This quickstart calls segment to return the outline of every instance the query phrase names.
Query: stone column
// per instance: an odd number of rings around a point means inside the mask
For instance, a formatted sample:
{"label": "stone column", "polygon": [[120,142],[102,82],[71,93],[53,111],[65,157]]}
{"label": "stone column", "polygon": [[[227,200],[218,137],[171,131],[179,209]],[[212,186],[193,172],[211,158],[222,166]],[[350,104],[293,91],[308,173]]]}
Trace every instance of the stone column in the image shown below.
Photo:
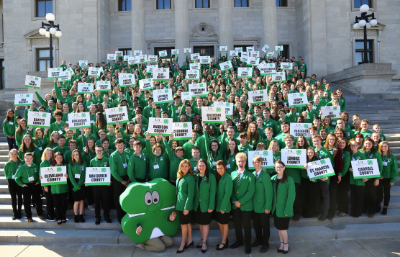
{"label": "stone column", "polygon": [[142,50],[143,54],[147,54],[147,48],[145,38],[145,17],[144,4],[144,0],[132,0],[132,18],[131,22],[132,50],[132,55],[134,50]]}
{"label": "stone column", "polygon": [[[234,50],[233,45],[233,17],[232,19],[233,11],[233,5],[234,1],[230,0],[220,0],[218,1],[219,17],[219,45],[222,46],[226,46],[228,47],[228,51],[230,50]],[[219,48],[217,52],[219,53]]]}
{"label": "stone column", "polygon": [[263,0],[262,2],[263,14],[263,43],[262,48],[266,43],[270,48],[269,52],[270,51],[274,51],[275,50],[275,46],[278,45],[277,27],[276,6],[276,0]]}
{"label": "stone column", "polygon": [[189,46],[189,30],[188,7],[188,1],[186,0],[175,0],[174,2],[175,16],[175,49],[179,49],[179,60],[178,58],[179,65],[182,65],[186,58],[185,54],[184,53],[184,48],[188,48]]}

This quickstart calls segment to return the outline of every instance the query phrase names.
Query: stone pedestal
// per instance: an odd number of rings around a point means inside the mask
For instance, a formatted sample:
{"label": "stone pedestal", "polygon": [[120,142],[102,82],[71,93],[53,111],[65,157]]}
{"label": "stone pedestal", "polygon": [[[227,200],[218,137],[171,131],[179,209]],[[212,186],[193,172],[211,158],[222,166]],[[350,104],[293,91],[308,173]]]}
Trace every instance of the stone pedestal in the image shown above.
{"label": "stone pedestal", "polygon": [[185,60],[186,57],[184,53],[184,48],[188,48],[189,46],[189,30],[188,5],[188,1],[186,0],[175,0],[175,49],[179,49],[179,65],[182,65]]}
{"label": "stone pedestal", "polygon": [[218,7],[219,17],[219,45],[222,46],[226,46],[228,47],[228,51],[234,49],[233,46],[233,21],[232,17],[233,9],[233,5],[234,1],[230,0],[219,0],[218,3],[219,9]]}
{"label": "stone pedestal", "polygon": [[132,9],[131,13],[132,17],[131,21],[132,47],[132,55],[134,50],[142,50],[143,54],[147,54],[147,49],[145,39],[145,17],[144,4],[144,0],[132,0]]}
{"label": "stone pedestal", "polygon": [[331,74],[325,77],[329,83],[335,83],[340,84],[359,95],[374,94],[383,94],[383,95],[392,93],[391,87],[392,83],[391,78],[397,74],[397,70],[392,70],[392,63],[367,63],[345,69],[343,71]]}

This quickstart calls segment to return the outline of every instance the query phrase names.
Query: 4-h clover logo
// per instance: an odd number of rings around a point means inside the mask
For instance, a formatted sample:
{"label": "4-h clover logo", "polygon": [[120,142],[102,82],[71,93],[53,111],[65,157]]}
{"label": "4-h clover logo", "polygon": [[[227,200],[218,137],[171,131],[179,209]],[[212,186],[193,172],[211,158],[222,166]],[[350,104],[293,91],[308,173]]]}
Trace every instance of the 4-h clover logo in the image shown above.
{"label": "4-h clover logo", "polygon": [[27,94],[26,97],[30,97],[30,94]]}
{"label": "4-h clover logo", "polygon": [[219,107],[217,107],[216,110],[217,112],[221,112],[221,108]]}
{"label": "4-h clover logo", "polygon": [[86,117],[86,114],[84,113],[83,112],[81,116],[83,117]]}
{"label": "4-h clover logo", "polygon": [[302,151],[301,150],[297,150],[296,153],[297,155],[301,155]]}
{"label": "4-h clover logo", "polygon": [[163,69],[163,72],[166,72],[166,69]]}
{"label": "4-h clover logo", "polygon": [[199,87],[203,87],[203,84],[200,84]]}
{"label": "4-h clover logo", "polygon": [[183,127],[186,128],[188,127],[188,124],[187,123],[183,123]]}
{"label": "4-h clover logo", "polygon": [[129,78],[132,78],[132,75],[129,75]]}
{"label": "4-h clover logo", "polygon": [[118,111],[122,112],[123,110],[123,108],[121,107],[119,107]]}
{"label": "4-h clover logo", "polygon": [[367,163],[368,165],[372,165],[373,163],[373,161],[372,160],[368,160]]}
{"label": "4-h clover logo", "polygon": [[251,68],[247,68],[247,71],[251,70],[249,69]]}
{"label": "4-h clover logo", "polygon": [[333,107],[333,111],[334,109],[336,112],[337,108],[338,107]]}
{"label": "4-h clover logo", "polygon": [[165,118],[163,122],[165,123],[163,124],[168,124],[168,120],[166,119]]}
{"label": "4-h clover logo", "polygon": [[228,103],[226,103],[226,106],[229,107],[231,105]]}
{"label": "4-h clover logo", "polygon": [[326,164],[326,161],[325,160],[321,160],[320,163],[322,164]]}
{"label": "4-h clover logo", "polygon": [[300,93],[299,96],[302,97],[305,95],[302,93]]}
{"label": "4-h clover logo", "polygon": [[36,78],[35,76],[35,80],[38,80],[37,76]]}
{"label": "4-h clover logo", "polygon": [[165,93],[168,93],[168,90],[165,90]]}
{"label": "4-h clover logo", "polygon": [[306,124],[304,124],[304,128],[308,128],[308,125]]}
{"label": "4-h clover logo", "polygon": [[264,151],[263,154],[264,156],[268,156],[268,151]]}
{"label": "4-h clover logo", "polygon": [[102,168],[101,171],[102,172],[106,172],[106,168]]}
{"label": "4-h clover logo", "polygon": [[42,117],[47,117],[47,115],[48,114],[44,113],[43,112]]}
{"label": "4-h clover logo", "polygon": [[62,172],[62,168],[60,167],[58,167],[57,170],[57,172]]}
{"label": "4-h clover logo", "polygon": [[261,89],[260,94],[264,94],[263,89],[262,91]]}

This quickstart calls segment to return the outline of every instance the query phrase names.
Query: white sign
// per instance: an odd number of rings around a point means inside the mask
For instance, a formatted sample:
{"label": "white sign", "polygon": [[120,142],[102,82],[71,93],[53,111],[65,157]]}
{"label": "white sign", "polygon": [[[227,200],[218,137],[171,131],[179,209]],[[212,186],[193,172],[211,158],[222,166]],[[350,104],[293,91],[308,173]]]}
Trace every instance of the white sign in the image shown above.
{"label": "white sign", "polygon": [[225,107],[203,107],[205,106],[201,107],[202,119],[202,120],[204,123],[215,124],[224,124],[226,121]]}
{"label": "white sign", "polygon": [[206,65],[211,63],[211,61],[210,56],[200,56],[200,64],[204,64]]}
{"label": "white sign", "polygon": [[94,186],[105,185],[107,186],[111,184],[110,179],[111,181],[111,176],[110,167],[88,167],[86,168],[85,177],[85,185],[88,186]]}
{"label": "white sign", "polygon": [[235,47],[235,51],[242,52],[243,50],[243,48],[241,47]]}
{"label": "white sign", "polygon": [[266,90],[257,90],[253,91],[248,91],[248,95],[249,103],[251,103],[253,105],[264,104],[268,102],[268,91]]}
{"label": "white sign", "polygon": [[189,91],[191,96],[194,97],[198,96],[202,97],[206,97],[208,96],[207,83],[199,83],[195,84],[189,84]]}
{"label": "white sign", "polygon": [[276,73],[276,70],[275,63],[263,63],[258,66],[258,68],[260,71],[260,75],[273,75],[271,74]]}
{"label": "white sign", "polygon": [[27,126],[37,128],[48,128],[50,127],[51,113],[37,112],[29,112],[27,123]]}
{"label": "white sign", "polygon": [[307,139],[311,139],[311,135],[309,131],[309,129],[312,125],[312,123],[290,123],[290,134],[297,138],[301,136],[303,136]]}
{"label": "white sign", "polygon": [[267,57],[273,57],[275,53],[276,52],[268,52],[267,55]]}
{"label": "white sign", "polygon": [[129,55],[124,55],[123,59],[124,61],[128,61],[128,58],[133,56]]}
{"label": "white sign", "polygon": [[214,102],[214,106],[217,107],[225,107],[225,111],[226,117],[231,117],[233,114],[233,103],[223,102]]}
{"label": "white sign", "polygon": [[123,52],[121,51],[115,51],[116,58],[117,57],[123,57]]}
{"label": "white sign", "polygon": [[146,63],[147,61],[147,55],[136,55],[138,56],[134,56],[133,64],[139,64]]}
{"label": "white sign", "polygon": [[172,89],[160,89],[158,90],[153,90],[153,98],[155,103],[157,104],[173,102]]}
{"label": "white sign", "polygon": [[160,133],[164,136],[170,136],[172,132],[173,120],[172,118],[157,118],[151,117],[149,118],[149,122],[148,131],[149,135],[157,135]]}
{"label": "white sign", "polygon": [[146,73],[152,73],[154,69],[158,69],[158,65],[148,65],[146,68]]}
{"label": "white sign", "polygon": [[62,78],[62,74],[63,70],[62,68],[49,68],[48,71],[48,78],[51,79],[58,78]]}
{"label": "white sign", "polygon": [[238,70],[238,78],[252,78],[253,74],[253,68],[247,68],[249,67],[242,68],[244,67],[239,67]]}
{"label": "white sign", "polygon": [[174,122],[172,128],[172,130],[174,137],[175,140],[191,140],[192,138],[192,123],[190,122]]}
{"label": "white sign", "polygon": [[326,158],[317,161],[311,162],[308,163],[307,172],[309,178],[314,180],[319,179],[323,177],[328,177],[336,175],[331,162],[330,158]]}
{"label": "white sign", "polygon": [[252,51],[249,53],[249,57],[261,57],[259,55],[259,51]]}
{"label": "white sign", "polygon": [[135,76],[134,74],[126,73],[119,73],[118,78],[120,87],[135,86],[136,82],[135,80]]}
{"label": "white sign", "polygon": [[200,70],[201,66],[199,63],[190,63],[189,66],[190,66],[190,70]]}
{"label": "white sign", "polygon": [[283,46],[275,46],[275,50],[276,52],[281,51],[283,51]]}
{"label": "white sign", "polygon": [[306,154],[307,150],[305,149],[281,149],[281,159],[284,164],[285,164],[286,168],[303,168],[304,170],[304,166],[307,162],[307,156]]}
{"label": "white sign", "polygon": [[247,62],[248,65],[254,66],[258,66],[259,64],[260,58],[258,57],[248,57]]}
{"label": "white sign", "polygon": [[138,55],[142,55],[142,50],[134,50],[134,56]]}
{"label": "white sign", "polygon": [[264,45],[262,49],[262,51],[266,53],[267,52],[269,52],[267,51],[271,48],[267,45]]}
{"label": "white sign", "polygon": [[272,73],[272,78],[273,82],[277,82],[286,81],[286,77],[285,72],[277,72],[273,74]]}
{"label": "white sign", "polygon": [[[188,101],[192,99],[190,92],[181,92],[181,101],[185,100]],[[183,108],[184,108],[184,106],[180,107]]]}
{"label": "white sign", "polygon": [[62,82],[65,81],[71,81],[72,74],[74,74],[69,70],[64,71],[62,73],[62,77],[57,79],[59,80],[58,81]]}
{"label": "white sign", "polygon": [[109,81],[97,81],[96,84],[96,90],[101,91],[111,91],[111,82]]}
{"label": "white sign", "polygon": [[191,54],[191,59],[194,60],[199,59],[200,55],[199,53],[193,53],[195,54]]}
{"label": "white sign", "polygon": [[219,64],[222,71],[226,71],[232,69],[233,69],[233,67],[231,61],[226,61],[228,62],[224,62]]}
{"label": "white sign", "polygon": [[246,47],[246,51],[249,52],[254,51],[254,47]]}
{"label": "white sign", "polygon": [[89,67],[88,71],[88,75],[89,77],[93,76],[100,77],[100,75],[102,71],[100,68],[90,67]]}
{"label": "white sign", "polygon": [[258,156],[262,157],[263,161],[262,168],[264,168],[269,169],[274,168],[274,164],[273,151],[271,150],[264,150],[262,151],[248,151],[248,166],[250,170],[254,170],[253,159],[254,157]]}
{"label": "white sign", "polygon": [[171,52],[172,55],[179,55],[179,49],[172,49]]}
{"label": "white sign", "polygon": [[88,65],[88,60],[79,60],[79,66],[82,67],[87,67]]}
{"label": "white sign", "polygon": [[163,51],[159,51],[159,55],[162,59],[162,57],[166,57],[168,54],[167,55],[167,50],[161,50]]}
{"label": "white sign", "polygon": [[326,117],[324,116],[328,116],[332,119],[330,120],[335,120],[339,119],[341,115],[340,108],[339,106],[324,106],[322,107],[321,108],[321,118]]}
{"label": "white sign", "polygon": [[192,53],[191,48],[184,48],[184,54],[191,54]]}
{"label": "white sign", "polygon": [[32,76],[28,75],[26,75],[25,84],[26,87],[29,87],[40,88],[41,84],[41,77]]}
{"label": "white sign", "polygon": [[40,170],[41,178],[42,176],[41,182],[41,186],[47,186],[58,185],[67,184],[67,178],[64,176],[67,174],[67,170],[66,166],[52,166],[50,167],[41,167]]}
{"label": "white sign", "polygon": [[220,46],[219,49],[220,52],[227,52],[228,47],[226,46]]}
{"label": "white sign", "polygon": [[107,60],[111,61],[115,61],[116,59],[116,55],[114,54],[107,54]]}
{"label": "white sign", "polygon": [[87,128],[91,128],[90,112],[84,112],[82,113],[69,113],[68,116],[68,121],[69,129],[76,129]]}
{"label": "white sign", "polygon": [[32,105],[33,98],[33,94],[15,94],[14,106],[28,106]]}
{"label": "white sign", "polygon": [[128,60],[128,65],[134,65],[134,64],[136,60],[136,57],[135,59],[136,56],[131,56],[133,57],[129,57]]}
{"label": "white sign", "polygon": [[78,83],[78,94],[93,94],[94,88],[94,87],[93,83]]}
{"label": "white sign", "polygon": [[143,79],[139,81],[139,85],[141,90],[148,90],[153,89],[153,79],[151,78],[147,79]]}
{"label": "white sign", "polygon": [[158,56],[156,55],[148,55],[147,60],[148,63],[157,63],[158,61]]}
{"label": "white sign", "polygon": [[351,161],[351,165],[353,170],[353,177],[356,179],[373,178],[377,178],[381,177],[378,164],[376,159],[366,159],[364,160],[359,160]]}
{"label": "white sign", "polygon": [[237,57],[239,53],[239,51],[235,50],[230,50],[230,54],[228,54],[232,57]]}
{"label": "white sign", "polygon": [[282,62],[280,65],[281,69],[284,70],[293,70],[293,63],[287,62]]}
{"label": "white sign", "polygon": [[186,80],[200,80],[200,71],[198,70],[186,70]]}
{"label": "white sign", "polygon": [[304,107],[308,105],[308,101],[307,94],[305,93],[291,93],[289,94],[288,95],[288,99],[289,107]]}
{"label": "white sign", "polygon": [[120,123],[128,123],[129,121],[128,115],[127,112],[127,107],[125,106],[120,106],[122,107],[109,108],[105,109],[107,124],[108,125],[115,125],[117,120]]}
{"label": "white sign", "polygon": [[153,80],[156,81],[168,81],[169,79],[169,68],[156,68],[158,69],[153,69]]}

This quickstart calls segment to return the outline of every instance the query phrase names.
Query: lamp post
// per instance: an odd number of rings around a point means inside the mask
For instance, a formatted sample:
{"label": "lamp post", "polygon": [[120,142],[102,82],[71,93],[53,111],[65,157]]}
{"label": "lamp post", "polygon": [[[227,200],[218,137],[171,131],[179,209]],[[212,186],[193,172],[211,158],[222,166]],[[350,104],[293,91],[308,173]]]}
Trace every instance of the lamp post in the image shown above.
{"label": "lamp post", "polygon": [[42,35],[44,35],[48,38],[50,38],[50,68],[53,68],[53,51],[52,53],[53,48],[52,43],[52,39],[53,35],[57,37],[58,38],[62,36],[62,32],[59,29],[59,25],[55,25],[54,22],[55,18],[54,14],[50,13],[47,13],[46,16],[47,23],[42,22],[42,25],[40,29],[39,28],[39,33]]}
{"label": "lamp post", "polygon": [[361,15],[360,17],[355,16],[355,22],[353,26],[353,29],[359,29],[363,27],[364,31],[364,54],[363,63],[368,63],[367,46],[367,29],[369,29],[373,26],[376,26],[378,22],[377,21],[374,17],[374,13],[367,15],[368,9],[369,11],[369,6],[365,4],[360,7]]}

